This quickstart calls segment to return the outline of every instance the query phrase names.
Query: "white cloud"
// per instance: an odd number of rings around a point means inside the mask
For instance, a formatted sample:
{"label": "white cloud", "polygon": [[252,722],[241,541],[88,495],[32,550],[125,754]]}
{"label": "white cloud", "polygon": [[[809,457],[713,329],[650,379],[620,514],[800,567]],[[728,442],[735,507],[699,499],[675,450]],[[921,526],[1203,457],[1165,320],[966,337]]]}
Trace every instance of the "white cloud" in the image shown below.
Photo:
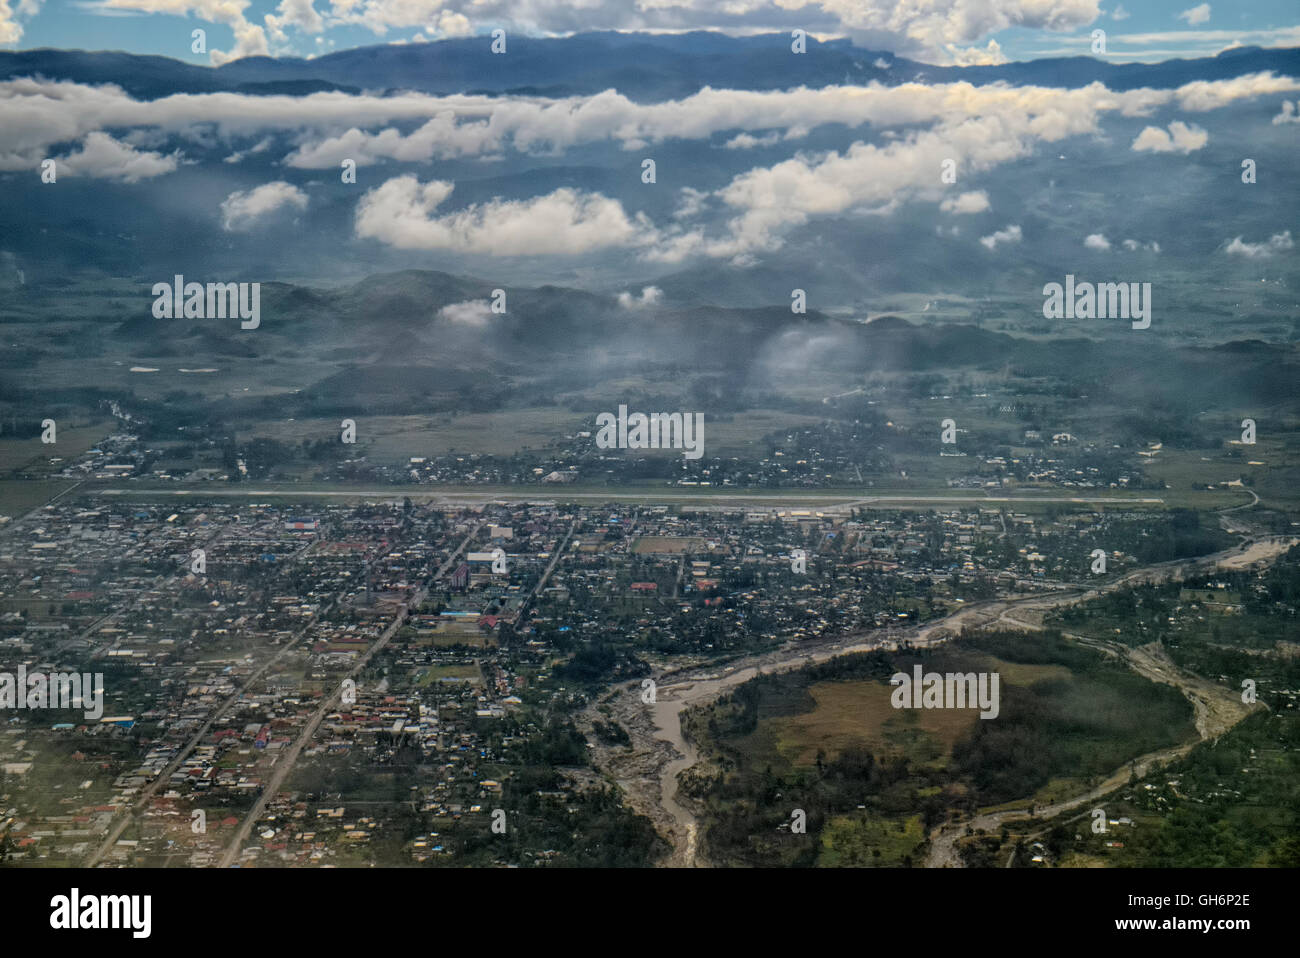
{"label": "white cloud", "polygon": [[[758,92],[707,89],[681,100],[639,105],[614,92],[555,100],[407,93],[384,96],[333,92],[296,96],[253,96],[235,93],[181,94],[137,101],[119,88],[26,78],[0,81],[0,169],[29,169],[56,144],[77,140],[94,130],[146,128],[160,136],[230,140],[276,134],[278,140],[301,143],[284,160],[293,167],[337,170],[342,159],[352,158],[361,166],[387,160],[424,163],[437,158],[495,156],[506,150],[557,152],[579,144],[612,141],[626,147],[637,142],[708,138],[721,131],[784,130],[787,134],[829,123],[870,124],[885,128],[945,122],[955,126],[971,118],[1001,123],[1030,137],[1049,140],[1074,132],[1095,133],[1107,112],[1139,117],[1165,105],[1199,113],[1260,96],[1286,96],[1300,92],[1300,79],[1261,73],[1222,81],[1195,82],[1173,90],[1110,91],[1098,82],[1079,89],[954,84],[845,87]],[[416,127],[408,136],[389,125],[397,123]]]}
{"label": "white cloud", "polygon": [[467,36],[473,33],[473,27],[469,19],[462,14],[443,9],[440,13],[437,29],[439,34],[446,37],[454,37]]}
{"label": "white cloud", "polygon": [[951,43],[945,45],[951,64],[959,66],[988,65],[998,65],[1008,62],[996,40],[990,39],[986,47],[982,48],[977,47],[961,48]]}
{"label": "white cloud", "polygon": [[979,242],[987,248],[993,251],[999,244],[1019,244],[1023,238],[1020,225],[1010,225],[1004,229],[995,232],[988,236],[980,238]]}
{"label": "white cloud", "polygon": [[222,162],[229,164],[235,164],[241,162],[245,157],[262,153],[269,149],[272,144],[271,137],[265,137],[248,149],[243,151],[237,151],[225,157]]}
{"label": "white cloud", "polygon": [[156,152],[141,152],[101,131],[87,134],[80,150],[57,160],[56,168],[60,173],[97,178],[116,179],[130,183],[173,172],[178,166],[178,155],[165,156]]}
{"label": "white cloud", "polygon": [[1274,234],[1267,242],[1253,243],[1243,242],[1243,236],[1238,236],[1225,246],[1225,252],[1230,255],[1237,255],[1252,259],[1270,257],[1276,253],[1291,250],[1294,246],[1290,231]]}
{"label": "white cloud", "polygon": [[440,216],[432,215],[454,190],[454,183],[435,180],[423,185],[412,175],[390,179],[361,197],[356,216],[356,232],[359,237],[369,237],[402,249],[443,249],[500,256],[527,255],[576,255],[600,248],[642,246],[654,240],[653,228],[642,213],[630,219],[619,202],[601,195],[564,188],[527,200],[494,200]]}
{"label": "white cloud", "polygon": [[314,9],[313,0],[281,0],[276,14],[266,14],[264,20],[273,40],[282,44],[288,42],[288,36],[284,28],[290,25],[303,33],[315,35],[322,33],[325,27],[325,22],[318,12]]}
{"label": "white cloud", "polygon": [[709,196],[707,192],[694,189],[690,187],[682,187],[679,192],[679,199],[678,206],[672,215],[676,219],[694,219],[704,210]]}
{"label": "white cloud", "polygon": [[1272,119],[1272,125],[1279,125],[1291,123],[1300,123],[1300,111],[1297,107],[1300,101],[1295,102],[1283,100],[1280,113]]}
{"label": "white cloud", "polygon": [[639,298],[634,296],[629,292],[620,292],[616,298],[620,306],[627,309],[633,309],[644,308],[656,305],[662,300],[662,290],[654,286],[646,286],[642,290]]}
{"label": "white cloud", "polygon": [[1117,21],[1122,21],[1129,18],[1131,15],[1122,5],[1118,3],[1110,15],[1112,20]]}
{"label": "white cloud", "polygon": [[41,0],[18,0],[18,8],[16,12],[8,0],[0,0],[0,45],[15,43],[19,42],[23,35],[23,26],[17,18],[33,16],[38,12],[41,5]]}
{"label": "white cloud", "polygon": [[297,187],[284,181],[275,181],[257,187],[249,191],[236,191],[229,194],[220,206],[223,230],[234,232],[248,231],[261,219],[279,210],[286,208],[305,210],[308,204],[308,196]]}
{"label": "white cloud", "polygon": [[[1293,92],[1294,88],[1288,79],[1271,74],[1258,73],[1221,81],[1195,81],[1178,88],[1175,92],[1175,99],[1182,109],[1194,112],[1206,112],[1226,106],[1242,99],[1249,99],[1272,94]],[[1300,35],[1296,40],[1300,44]]]}
{"label": "white cloud", "polygon": [[960,214],[973,214],[983,212],[990,208],[989,200],[986,192],[981,190],[962,193],[957,196],[944,199],[940,204],[940,211]]}
{"label": "white cloud", "polygon": [[1095,233],[1087,236],[1084,241],[1084,246],[1089,249],[1101,251],[1108,251],[1111,247],[1110,243],[1103,234]]}
{"label": "white cloud", "polygon": [[1131,148],[1135,151],[1168,152],[1180,152],[1186,154],[1204,147],[1208,140],[1208,132],[1194,125],[1190,126],[1179,121],[1174,121],[1169,124],[1168,133],[1157,127],[1147,126],[1134,141]]}
{"label": "white cloud", "polygon": [[1125,250],[1132,252],[1141,249],[1158,254],[1161,250],[1158,242],[1154,241],[1144,244],[1134,239],[1129,238],[1122,241],[1122,245]]}
{"label": "white cloud", "polygon": [[1207,22],[1211,15],[1211,8],[1209,3],[1203,3],[1188,9],[1178,14],[1177,19],[1185,20],[1189,26],[1195,26]]}
{"label": "white cloud", "polygon": [[[167,14],[180,17],[191,15],[206,22],[223,24],[232,29],[236,42],[229,54],[209,47],[209,55],[213,64],[218,65],[243,57],[270,54],[264,29],[248,20],[244,14],[252,0],[100,0],[94,6],[106,12],[125,11],[153,14]],[[285,0],[280,9],[283,22],[293,22],[305,15],[300,9],[303,2],[310,8],[310,0]],[[188,48],[189,29],[179,35]],[[286,14],[286,6],[295,7],[296,13]]]}
{"label": "white cloud", "polygon": [[[885,214],[906,202],[953,202],[936,175],[944,158],[958,158],[963,178],[1032,155],[1043,146],[1070,137],[1100,135],[1108,115],[1149,116],[1159,108],[1203,112],[1243,100],[1300,93],[1300,78],[1258,74],[1221,81],[1198,81],[1176,89],[1111,91],[1098,82],[1076,89],[949,83],[760,91],[705,90],[676,101],[637,104],[614,92],[559,99],[401,93],[389,96],[318,93],[306,95],[183,94],[137,101],[118,88],[29,79],[0,81],[0,169],[31,169],[59,143],[75,142],[102,128],[127,131],[122,138],[138,148],[157,148],[178,138],[212,148],[256,149],[273,133],[272,144],[294,144],[282,163],[337,173],[341,160],[424,163],[442,157],[494,158],[511,149],[559,154],[576,144],[610,142],[626,147],[672,139],[706,139],[725,131],[799,132],[827,123],[869,124],[896,137],[823,153],[801,153],[766,167],[750,169],[714,191],[681,189],[673,217],[659,228],[606,197],[578,192],[520,201],[495,200],[469,211],[443,212],[436,182],[421,186],[413,177],[389,178],[383,188],[407,181],[406,205],[373,205],[396,196],[368,194],[370,221],[358,214],[358,229],[373,229],[376,239],[417,248],[481,249],[494,254],[563,253],[568,249],[634,248],[653,261],[674,263],[694,254],[735,260],[781,247],[786,233],[818,217],[857,213]],[[535,235],[489,247],[483,237],[498,235],[495,222],[481,219],[490,211],[495,216],[558,217],[565,244],[554,249]],[[1150,126],[1133,148],[1193,149],[1205,143],[1205,131],[1175,120],[1166,130]],[[722,207],[726,222],[697,225],[705,213]],[[585,227],[594,219],[612,227],[605,237]]]}
{"label": "white cloud", "polygon": [[737,34],[787,31],[798,26],[814,36],[848,36],[862,46],[930,60],[943,60],[949,50],[985,41],[991,34],[1011,27],[1067,33],[1099,17],[1098,0],[919,0],[733,0],[723,3],[716,0],[582,0],[379,0],[331,0],[331,21],[341,25],[358,25],[382,36],[392,29],[427,28],[437,12],[440,29],[446,16],[465,17],[468,27],[482,32],[501,25],[509,32],[552,34],[607,30],[683,31],[705,29]]}
{"label": "white cloud", "polygon": [[[1122,61],[1139,60],[1153,62],[1172,58],[1211,57],[1225,50],[1250,45],[1276,49],[1300,46],[1300,26],[1244,30],[1200,30],[1188,29],[1143,33],[1109,33],[1107,58]],[[1024,58],[1078,55],[1087,45],[1087,36],[1074,39],[1074,45],[1040,46],[1021,49]]]}
{"label": "white cloud", "polygon": [[438,317],[456,324],[480,328],[487,325],[490,321],[492,316],[490,304],[485,300],[473,300],[449,304],[441,308],[438,312]]}
{"label": "white cloud", "polygon": [[756,137],[748,133],[740,133],[725,144],[726,149],[751,149],[757,147],[770,147],[780,142],[782,138],[778,132],[771,132],[760,137]]}
{"label": "white cloud", "polygon": [[[741,131],[726,144],[735,149],[774,145],[777,130],[790,140],[822,124],[897,126],[946,120],[955,123],[971,116],[999,115],[1017,122],[1032,115],[1036,134],[1051,135],[1051,127],[1095,130],[1096,120],[1107,111],[1135,117],[1175,102],[1185,110],[1201,112],[1260,95],[1300,90],[1300,79],[1258,74],[1229,80],[1191,83],[1175,90],[1110,91],[1098,83],[1077,89],[968,84],[909,84],[770,91],[705,90],[680,100],[640,105],[611,90],[593,96],[551,101],[471,97],[373,99],[373,115],[358,115],[352,128],[320,138],[310,137],[285,160],[291,165],[306,168],[335,168],[344,157],[365,165],[387,160],[411,162],[497,154],[509,148],[525,152],[555,152],[580,144],[613,141],[630,150],[671,139],[700,139],[728,130]],[[401,119],[414,119],[418,103],[431,118],[407,135],[392,127],[373,132],[364,129]],[[758,137],[752,130],[770,131]]]}

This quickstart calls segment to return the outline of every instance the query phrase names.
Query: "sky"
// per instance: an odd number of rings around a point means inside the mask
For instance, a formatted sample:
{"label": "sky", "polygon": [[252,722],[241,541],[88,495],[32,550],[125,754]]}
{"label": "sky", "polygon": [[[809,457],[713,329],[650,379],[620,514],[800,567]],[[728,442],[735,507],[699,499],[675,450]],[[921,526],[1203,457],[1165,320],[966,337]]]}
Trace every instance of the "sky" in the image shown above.
{"label": "sky", "polygon": [[[1154,62],[1175,57],[1208,56],[1237,45],[1300,46],[1300,6],[1293,0],[1197,3],[1188,0],[873,0],[0,0],[0,49],[64,48],[156,54],[200,64],[216,64],[247,55],[310,57],[359,46],[487,35],[499,27],[514,35],[550,36],[597,30],[719,30],[734,34],[787,32],[798,27],[817,37],[848,37],[859,45],[933,63],[991,63],[1059,56],[1092,55],[1092,31],[1106,31],[1106,57],[1113,60]],[[196,27],[206,30],[205,53],[193,52],[191,34]]]}

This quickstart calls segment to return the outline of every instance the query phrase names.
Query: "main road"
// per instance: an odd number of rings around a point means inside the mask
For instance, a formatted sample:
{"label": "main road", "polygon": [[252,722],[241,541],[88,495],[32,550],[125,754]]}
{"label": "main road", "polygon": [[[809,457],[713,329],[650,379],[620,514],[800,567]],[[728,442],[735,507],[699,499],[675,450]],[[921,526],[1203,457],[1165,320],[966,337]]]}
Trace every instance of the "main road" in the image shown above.
{"label": "main road", "polygon": [[[269,803],[279,791],[306,745],[310,742],[324,717],[336,708],[340,701],[343,686],[341,681],[338,689],[324,698],[290,748],[277,762],[271,776],[264,786],[257,800],[245,816],[222,856],[220,866],[224,868],[233,865],[255,825]],[[430,584],[440,579],[457,560],[485,523],[480,521],[440,567],[430,581],[416,591],[375,643],[361,656],[345,678],[355,679],[373,657],[385,647],[407,619],[411,610],[419,607],[427,596]]]}

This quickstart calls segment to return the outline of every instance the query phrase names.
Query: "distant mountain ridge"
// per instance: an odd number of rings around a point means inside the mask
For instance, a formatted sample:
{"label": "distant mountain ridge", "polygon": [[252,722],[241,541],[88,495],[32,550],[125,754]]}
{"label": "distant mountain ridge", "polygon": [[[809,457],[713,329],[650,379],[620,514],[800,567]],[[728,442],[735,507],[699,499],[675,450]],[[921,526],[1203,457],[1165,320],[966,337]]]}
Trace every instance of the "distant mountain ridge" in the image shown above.
{"label": "distant mountain ridge", "polygon": [[541,95],[552,97],[589,95],[612,88],[635,100],[649,102],[686,96],[706,87],[764,90],[849,84],[959,81],[1075,88],[1099,81],[1111,89],[1169,88],[1198,80],[1221,80],[1261,71],[1300,76],[1300,48],[1241,47],[1200,59],[1175,59],[1157,63],[1112,63],[1085,56],[1014,62],[993,66],[935,66],[853,46],[847,39],[818,42],[809,37],[807,54],[791,55],[788,34],[736,37],[704,32],[665,35],[596,32],[560,38],[509,37],[506,55],[492,55],[486,37],[458,38],[429,43],[358,47],[312,59],[252,57],[209,68],[161,56],[46,49],[0,52],[0,79],[34,76],[92,84],[114,83],[138,98],[152,99],[176,93],[239,92],[254,94],[303,93],[325,90],[421,91],[434,94]]}
{"label": "distant mountain ridge", "polygon": [[817,313],[793,314],[786,305],[754,307],[625,308],[612,297],[560,286],[508,287],[508,312],[457,319],[456,304],[488,301],[493,285],[483,280],[424,269],[374,275],[357,284],[332,290],[269,282],[262,287],[262,324],[254,340],[234,322],[156,320],[145,309],[116,323],[108,335],[136,361],[178,355],[204,355],[216,361],[238,357],[299,360],[310,353],[331,366],[344,357],[353,370],[389,370],[397,379],[385,389],[400,391],[399,369],[438,370],[435,378],[490,382],[518,377],[549,379],[573,389],[598,385],[604,378],[676,369],[723,377],[733,391],[778,377],[827,372],[840,376],[973,370],[1027,370],[1077,384],[1083,393],[1106,393],[1138,404],[1216,401],[1263,405],[1293,393],[1297,352],[1293,345],[1237,342],[1210,349],[1151,341],[1138,349],[1124,339],[1095,340],[1072,334],[1051,340],[1010,335],[962,324],[920,325],[889,314],[867,323]]}

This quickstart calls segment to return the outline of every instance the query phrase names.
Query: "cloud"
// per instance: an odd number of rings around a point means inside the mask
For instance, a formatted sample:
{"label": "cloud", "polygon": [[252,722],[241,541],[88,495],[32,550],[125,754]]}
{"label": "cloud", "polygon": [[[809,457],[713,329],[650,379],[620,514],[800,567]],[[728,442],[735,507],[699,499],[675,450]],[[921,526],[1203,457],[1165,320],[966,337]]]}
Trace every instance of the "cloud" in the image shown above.
{"label": "cloud", "polygon": [[1130,238],[1122,241],[1122,245],[1125,250],[1132,252],[1141,249],[1158,254],[1161,250],[1158,242],[1154,241],[1144,244],[1139,241]]}
{"label": "cloud", "polygon": [[963,49],[951,43],[945,45],[945,49],[948,54],[948,58],[953,65],[962,66],[987,65],[998,65],[1008,62],[996,40],[990,39],[985,48],[973,47]]}
{"label": "cloud", "polygon": [[689,187],[682,187],[679,191],[678,207],[673,214],[674,219],[693,219],[700,215],[707,205],[709,193]]}
{"label": "cloud", "polygon": [[[944,159],[959,156],[964,174],[980,172],[1031,154],[1036,140],[1053,141],[1069,136],[1097,132],[1095,110],[1061,108],[1058,104],[1040,115],[1047,102],[1038,103],[1028,115],[1024,110],[1001,109],[980,117],[963,112],[960,120],[942,122],[930,130],[913,131],[906,137],[881,146],[856,141],[844,152],[833,151],[815,157],[799,156],[738,175],[715,196],[735,211],[722,237],[707,237],[698,232],[669,236],[649,257],[671,263],[696,252],[719,257],[733,257],[780,248],[784,233],[817,217],[853,212],[884,215],[911,199],[940,203],[946,197],[937,177]],[[982,95],[969,87],[972,97]],[[1003,87],[1002,95],[1014,92]]]}
{"label": "cloud", "polygon": [[453,323],[478,328],[484,327],[490,322],[492,314],[490,304],[485,300],[473,300],[454,303],[443,306],[438,312],[438,317]]}
{"label": "cloud", "polygon": [[1122,21],[1129,18],[1132,15],[1120,4],[1118,3],[1110,15],[1112,20],[1117,21]]}
{"label": "cloud", "polygon": [[262,153],[269,149],[272,144],[272,138],[268,136],[264,138],[245,151],[237,151],[225,157],[222,162],[229,164],[235,164],[241,162],[245,157]]}
{"label": "cloud", "polygon": [[760,137],[756,137],[748,133],[740,133],[725,144],[726,149],[751,149],[757,147],[770,147],[780,142],[782,138],[778,132],[772,132]]}
{"label": "cloud", "polygon": [[1204,147],[1208,140],[1208,132],[1194,125],[1190,126],[1179,121],[1174,121],[1169,124],[1168,133],[1158,127],[1150,126],[1146,127],[1133,142],[1131,149],[1135,151],[1168,152],[1180,152],[1186,154]]}
{"label": "cloud", "polygon": [[440,13],[437,30],[440,35],[447,37],[454,37],[467,36],[473,34],[473,27],[470,20],[462,14],[443,9]]}
{"label": "cloud", "polygon": [[56,169],[61,173],[97,178],[116,179],[129,183],[173,172],[178,167],[178,154],[166,156],[156,152],[141,152],[103,132],[92,132],[86,136],[80,151],[57,160]]}
{"label": "cloud", "polygon": [[552,35],[605,30],[674,32],[696,30],[713,30],[735,34],[786,32],[798,26],[814,36],[848,36],[860,46],[936,61],[945,61],[952,51],[985,41],[992,34],[1011,27],[1067,33],[1099,17],[1098,0],[964,0],[957,2],[890,0],[737,0],[725,4],[710,0],[648,0],[637,4],[618,0],[490,0],[331,0],[330,22],[343,26],[359,26],[381,36],[394,29],[428,28],[437,12],[439,29],[450,16],[464,19],[466,31],[486,32],[488,27],[504,27],[508,32]]}
{"label": "cloud", "polygon": [[1238,236],[1225,246],[1225,252],[1229,255],[1239,255],[1250,259],[1267,258],[1279,252],[1291,250],[1294,246],[1290,231],[1274,234],[1267,242],[1253,243],[1243,242],[1243,236]]}
{"label": "cloud", "polygon": [[1189,26],[1195,26],[1207,22],[1211,14],[1211,8],[1209,3],[1203,3],[1177,14],[1177,19],[1185,20]]}
{"label": "cloud", "polygon": [[653,241],[653,229],[642,213],[630,219],[619,202],[602,195],[565,188],[526,200],[494,200],[435,217],[432,213],[451,195],[454,183],[435,180],[423,185],[412,175],[390,179],[361,197],[356,216],[356,234],[402,249],[440,249],[499,256],[528,255],[576,255],[603,248],[641,246]]}
{"label": "cloud", "polygon": [[1294,87],[1284,80],[1291,80],[1266,73],[1258,73],[1221,81],[1195,81],[1178,88],[1175,92],[1175,99],[1182,109],[1194,112],[1205,112],[1221,108],[1242,99],[1251,99],[1272,94],[1293,92]]}
{"label": "cloud", "polygon": [[[1108,33],[1107,59],[1158,61],[1172,58],[1211,57],[1225,50],[1250,45],[1276,49],[1300,46],[1300,25],[1294,26],[1244,30],[1201,30],[1187,29],[1142,33]],[[1034,58],[1077,55],[1087,42],[1086,36],[1074,39],[1074,45],[1041,46],[1029,48],[1021,47],[1023,58]]]}
{"label": "cloud", "polygon": [[39,12],[41,5],[41,0],[18,0],[16,12],[8,0],[0,0],[0,45],[16,43],[20,41],[24,33],[23,26],[19,21],[19,17],[25,18],[34,16]]}
{"label": "cloud", "polygon": [[[237,42],[229,54],[211,47],[209,54],[212,64],[219,65],[241,57],[270,55],[265,30],[247,19],[244,12],[251,4],[251,0],[100,0],[92,6],[105,12],[126,11],[150,14],[167,14],[180,17],[192,15],[200,20],[229,26]],[[296,27],[299,19],[305,18],[304,5],[310,10],[310,0],[283,0],[280,8],[281,18],[275,18],[277,26],[282,23],[293,23]],[[188,30],[184,32],[185,44],[189,43]]]}
{"label": "cloud", "polygon": [[1300,111],[1297,107],[1300,101],[1294,102],[1283,100],[1280,113],[1272,119],[1272,125],[1279,125],[1291,123],[1300,123]]}
{"label": "cloud", "polygon": [[[1110,111],[1136,117],[1173,103],[1193,112],[1215,109],[1241,99],[1300,90],[1300,79],[1259,74],[1222,81],[1200,81],[1172,90],[1111,91],[1098,82],[1079,89],[952,83],[851,86],[779,91],[704,90],[679,100],[640,105],[611,89],[592,96],[555,100],[476,97],[373,98],[373,113],[356,115],[353,126],[345,131],[309,138],[285,159],[290,166],[315,169],[334,168],[347,157],[363,166],[389,160],[418,163],[441,159],[496,155],[504,151],[554,153],[579,145],[612,141],[629,150],[672,139],[703,139],[728,130],[741,131],[725,144],[732,150],[775,145],[780,132],[789,140],[824,124],[895,126],[962,120],[970,116],[999,115],[1015,121],[1031,115],[1039,132],[1049,136],[1053,127],[1095,130],[1096,119]],[[408,134],[391,127],[376,131],[365,129],[398,120],[412,120],[421,107],[431,118]]]}
{"label": "cloud", "polygon": [[620,306],[627,309],[645,308],[656,305],[662,300],[662,290],[654,286],[647,286],[642,289],[639,299],[628,292],[622,292],[618,294],[617,300]]}
{"label": "cloud", "polygon": [[1010,225],[1004,229],[995,232],[988,236],[980,238],[979,242],[987,248],[994,251],[999,244],[1019,244],[1023,238],[1020,225]]}
{"label": "cloud", "polygon": [[229,232],[244,232],[249,230],[261,219],[283,208],[305,210],[308,204],[308,196],[297,187],[284,181],[275,181],[257,187],[249,191],[236,191],[229,194],[220,206],[223,229]]}
{"label": "cloud", "polygon": [[[584,193],[552,194],[549,206],[533,207],[541,200],[494,200],[474,214],[537,216],[558,213],[569,243],[587,249],[632,247],[654,262],[677,263],[694,254],[738,260],[781,247],[787,233],[823,216],[890,213],[904,203],[954,201],[936,174],[944,159],[957,158],[963,178],[1013,162],[1067,137],[1101,135],[1108,116],[1143,117],[1163,108],[1203,113],[1243,100],[1300,93],[1300,79],[1262,73],[1220,81],[1199,81],[1174,89],[1110,90],[1098,82],[1078,89],[967,83],[876,85],[771,91],[703,90],[678,100],[638,104],[614,91],[557,99],[399,93],[389,96],[327,92],[306,95],[182,94],[137,101],[119,88],[30,79],[0,81],[0,169],[32,169],[59,143],[80,141],[88,132],[111,127],[137,148],[157,148],[178,138],[211,149],[257,148],[268,136],[291,151],[280,160],[291,167],[338,171],[340,161],[425,163],[440,158],[494,159],[511,150],[559,155],[577,145],[612,142],[625,148],[668,140],[706,140],[726,131],[795,135],[823,124],[870,125],[894,137],[872,143],[855,142],[840,151],[806,152],[745,171],[712,191],[680,189],[675,213],[657,229],[646,217],[625,212],[615,199]],[[426,198],[416,180],[391,174],[384,186],[408,181],[405,206],[391,193],[367,194],[369,219],[359,216],[358,228],[375,230],[376,238],[417,248],[469,249],[495,231],[495,224],[438,206],[447,196]],[[1133,149],[1192,150],[1208,141],[1204,130],[1176,121],[1142,131]],[[585,225],[594,217],[612,226],[608,237],[592,237]],[[564,253],[531,236],[517,249]],[[724,219],[701,219],[721,209]],[[501,250],[514,249],[506,236]]]}
{"label": "cloud", "polygon": [[940,211],[960,214],[973,214],[983,212],[991,208],[986,191],[981,191],[964,192],[958,196],[944,199],[940,204]]}
{"label": "cloud", "polygon": [[325,21],[314,8],[312,0],[281,0],[276,14],[266,14],[264,20],[273,40],[282,44],[287,43],[289,39],[284,27],[291,26],[304,33],[314,35],[322,33],[325,28]]}
{"label": "cloud", "polygon": [[[275,134],[277,141],[295,144],[283,162],[297,168],[337,170],[342,159],[353,159],[361,166],[387,161],[426,163],[434,159],[499,156],[505,149],[555,153],[577,145],[612,141],[623,146],[674,139],[705,139],[723,131],[777,130],[789,134],[836,122],[852,128],[867,123],[883,128],[942,123],[957,125],[968,118],[988,118],[1037,139],[1057,139],[1071,131],[1094,133],[1107,112],[1139,117],[1171,104],[1191,112],[1210,111],[1240,100],[1300,93],[1300,79],[1263,73],[1219,81],[1197,81],[1176,89],[1111,91],[1098,82],[1079,89],[950,83],[758,91],[705,90],[680,100],[637,104],[611,90],[593,96],[556,99],[402,93],[386,96],[325,92],[306,95],[180,94],[137,101],[119,88],[28,78],[0,81],[0,169],[30,169],[57,144],[80,140],[90,131],[146,128],[163,142],[171,135],[211,146],[214,139],[229,142]],[[406,135],[390,124],[416,127]]]}
{"label": "cloud", "polygon": [[1087,236],[1084,241],[1084,246],[1089,249],[1101,251],[1108,251],[1111,247],[1110,243],[1103,234],[1095,233]]}

